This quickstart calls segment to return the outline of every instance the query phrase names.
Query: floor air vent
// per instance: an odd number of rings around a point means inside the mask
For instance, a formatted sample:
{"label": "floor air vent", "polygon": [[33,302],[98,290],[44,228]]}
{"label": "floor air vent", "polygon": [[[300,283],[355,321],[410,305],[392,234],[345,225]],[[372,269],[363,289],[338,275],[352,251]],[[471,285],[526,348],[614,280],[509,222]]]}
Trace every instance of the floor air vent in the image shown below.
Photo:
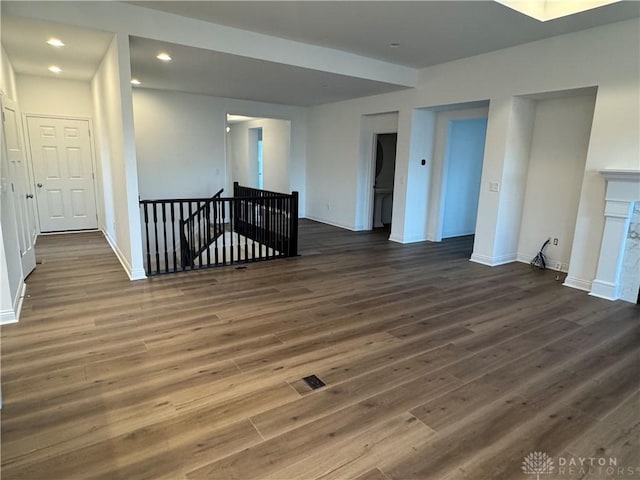
{"label": "floor air vent", "polygon": [[319,378],[315,375],[311,375],[311,376],[304,377],[303,380],[310,388],[314,390],[325,386],[325,383]]}

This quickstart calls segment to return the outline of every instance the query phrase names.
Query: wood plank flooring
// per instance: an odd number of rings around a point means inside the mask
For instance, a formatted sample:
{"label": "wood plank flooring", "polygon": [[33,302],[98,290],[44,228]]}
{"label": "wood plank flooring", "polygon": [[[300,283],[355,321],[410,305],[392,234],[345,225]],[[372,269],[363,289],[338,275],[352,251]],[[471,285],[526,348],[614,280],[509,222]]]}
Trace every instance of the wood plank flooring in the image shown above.
{"label": "wood plank flooring", "polygon": [[[541,475],[543,479],[640,479],[640,310],[636,305],[601,300],[561,286],[553,272],[540,272],[520,263],[491,268],[468,262],[473,243],[470,237],[402,246],[388,241],[385,232],[353,233],[309,221],[301,221],[300,257],[130,282],[100,233],[40,237],[36,250],[41,263],[27,281],[28,289],[20,324],[1,327],[1,370],[2,392],[0,473],[3,479],[357,479],[361,480],[458,479],[463,480],[536,478],[522,472],[522,459],[532,451],[542,451],[555,458],[555,476]],[[580,468],[560,470],[559,458],[615,458],[623,472]],[[315,373],[327,386],[312,391],[301,379]]]}

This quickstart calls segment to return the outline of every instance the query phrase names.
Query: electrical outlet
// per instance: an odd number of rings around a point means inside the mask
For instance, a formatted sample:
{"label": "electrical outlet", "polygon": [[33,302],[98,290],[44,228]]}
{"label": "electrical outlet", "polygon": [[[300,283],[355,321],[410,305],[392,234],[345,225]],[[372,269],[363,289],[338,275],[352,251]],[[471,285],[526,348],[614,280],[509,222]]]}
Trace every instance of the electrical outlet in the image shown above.
{"label": "electrical outlet", "polygon": [[558,238],[554,238],[553,241],[553,245],[556,246],[558,245]]}
{"label": "electrical outlet", "polygon": [[556,271],[560,271],[561,269],[561,264],[560,262],[556,262],[555,265],[555,269]]}

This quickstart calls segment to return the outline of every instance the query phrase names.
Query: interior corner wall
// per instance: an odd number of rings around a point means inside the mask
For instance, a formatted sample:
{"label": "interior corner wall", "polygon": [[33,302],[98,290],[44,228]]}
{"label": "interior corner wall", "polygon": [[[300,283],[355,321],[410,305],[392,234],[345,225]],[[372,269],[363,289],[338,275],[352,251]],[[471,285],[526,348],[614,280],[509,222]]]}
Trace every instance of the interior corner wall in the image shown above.
{"label": "interior corner wall", "polygon": [[[125,113],[128,98],[122,87],[130,88],[128,81],[124,83],[124,76],[128,77],[129,73],[120,71],[128,62],[128,39],[115,35],[91,83],[95,121],[96,142],[99,188],[102,198],[101,206],[103,223],[102,228],[108,240],[131,279],[144,278],[144,271],[142,267],[142,248],[137,190],[137,171],[135,171],[135,145],[130,144],[133,126],[132,117],[128,119]],[[136,241],[135,235],[136,229],[140,238]]]}
{"label": "interior corner wall", "polygon": [[26,114],[88,118],[93,118],[93,103],[90,82],[19,74],[16,78],[17,87],[21,93],[20,104],[21,111]]}
{"label": "interior corner wall", "polygon": [[[515,261],[517,257],[517,253],[530,155],[535,113],[535,102],[529,99],[514,97],[511,103],[511,113],[507,133],[502,175],[499,190],[499,201],[498,218],[492,263],[497,264]],[[489,190],[489,186],[486,182],[480,188],[486,192]]]}
{"label": "interior corner wall", "polygon": [[[229,135],[225,133],[227,113],[270,119],[281,119],[283,125],[290,123],[290,146],[287,174],[283,162],[281,170],[276,170],[274,182],[265,180],[264,188],[273,188],[283,191],[298,191],[300,195],[300,215],[304,216],[305,181],[306,171],[306,108],[170,91],[135,88],[133,95],[139,190],[142,198],[147,199],[206,196],[212,195],[221,188],[225,188],[225,195],[231,195],[233,173],[227,170],[226,149],[231,148],[229,155],[241,155],[241,151],[235,153],[229,137],[233,132],[234,124]],[[284,154],[275,153],[284,159]]]}
{"label": "interior corner wall", "polygon": [[569,264],[583,176],[576,173],[584,170],[593,115],[595,96],[589,95],[537,101],[531,148],[518,250],[518,260],[527,263],[536,255],[542,244],[547,238],[558,238],[558,245],[549,244],[545,251],[550,268],[559,269],[566,272]]}

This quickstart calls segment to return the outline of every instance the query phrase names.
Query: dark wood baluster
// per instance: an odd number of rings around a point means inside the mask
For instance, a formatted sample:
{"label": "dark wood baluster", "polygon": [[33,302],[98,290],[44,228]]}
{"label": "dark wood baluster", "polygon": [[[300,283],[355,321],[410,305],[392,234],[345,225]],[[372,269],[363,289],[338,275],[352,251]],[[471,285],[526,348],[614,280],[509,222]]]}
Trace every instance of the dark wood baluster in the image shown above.
{"label": "dark wood baluster", "polygon": [[186,269],[186,265],[188,261],[188,242],[185,231],[186,227],[184,219],[184,204],[181,200],[179,204],[180,232],[179,233],[180,237],[181,251],[181,268],[183,271]]}
{"label": "dark wood baluster", "polygon": [[234,201],[232,198],[228,203],[230,211],[229,210],[230,236],[230,249],[229,247],[230,255],[230,264],[234,264],[234,226],[235,214]]}
{"label": "dark wood baluster", "polygon": [[211,218],[210,207],[211,204],[208,200],[205,205],[205,225],[206,251],[207,267],[211,266],[211,254],[210,250],[211,242],[211,225],[210,216]]}
{"label": "dark wood baluster", "polygon": [[249,250],[248,245],[249,239],[246,233],[244,226],[246,224],[248,216],[248,207],[247,203],[244,199],[241,204],[242,206],[242,210],[243,214],[242,215],[243,221],[242,226],[243,224],[242,232],[244,236],[245,240],[245,254],[244,252],[245,261],[249,261]]}
{"label": "dark wood baluster", "polygon": [[273,257],[273,242],[272,240],[273,234],[272,230],[273,226],[273,217],[272,198],[266,197],[268,208],[267,207],[266,224],[267,244],[269,248],[267,250],[267,258],[269,259]]}
{"label": "dark wood baluster", "polygon": [[166,207],[166,202],[162,202],[162,214],[163,230],[164,252],[165,269],[165,273],[169,273],[169,259],[167,247],[167,230],[166,226],[167,222]]}
{"label": "dark wood baluster", "polygon": [[158,237],[157,214],[157,203],[153,202],[153,219],[154,223],[155,251],[156,264],[155,267],[156,273],[160,273],[160,267],[159,246]]}
{"label": "dark wood baluster", "polygon": [[173,250],[172,257],[173,261],[173,265],[172,272],[176,272],[177,268],[176,241],[176,231],[175,214],[174,209],[175,211],[175,202],[170,202],[170,211],[171,227],[173,247],[172,252]]}
{"label": "dark wood baluster", "polygon": [[292,192],[291,219],[291,228],[290,237],[291,241],[290,256],[297,256],[298,252],[298,207],[299,195],[297,191]]}
{"label": "dark wood baluster", "polygon": [[151,275],[153,273],[151,267],[150,241],[149,238],[149,221],[148,208],[149,204],[145,202],[143,205],[144,209],[145,233],[146,231],[146,247],[147,253],[146,251],[147,261],[147,274]]}
{"label": "dark wood baluster", "polygon": [[190,257],[191,261],[191,269],[195,268],[195,264],[196,258],[195,254],[197,247],[195,239],[195,224],[193,214],[193,202],[189,200],[188,205],[188,216],[189,218],[187,222],[188,223],[187,228],[189,236]]}
{"label": "dark wood baluster", "polygon": [[226,257],[227,259],[226,244],[226,234],[225,230],[226,222],[226,200],[222,202],[221,214],[222,216],[222,264],[225,265],[227,264]]}
{"label": "dark wood baluster", "polygon": [[220,231],[219,218],[219,214],[220,200],[215,200],[213,204],[214,218],[214,228],[215,238],[214,242],[215,246],[214,254],[215,264],[217,267],[219,264],[218,241]]}

